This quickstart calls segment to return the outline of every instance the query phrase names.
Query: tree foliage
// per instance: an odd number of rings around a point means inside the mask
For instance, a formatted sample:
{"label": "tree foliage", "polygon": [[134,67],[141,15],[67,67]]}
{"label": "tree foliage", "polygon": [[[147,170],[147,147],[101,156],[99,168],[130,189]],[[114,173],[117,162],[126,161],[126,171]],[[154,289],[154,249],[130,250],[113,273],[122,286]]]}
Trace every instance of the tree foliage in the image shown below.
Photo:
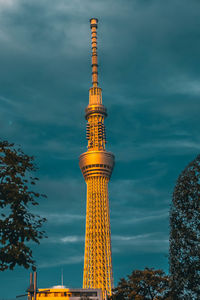
{"label": "tree foliage", "polygon": [[28,269],[31,265],[34,270],[35,264],[32,255],[32,251],[27,243],[31,241],[39,244],[39,240],[45,236],[45,232],[40,229],[42,225],[45,221],[45,219],[31,213],[29,207],[38,205],[37,199],[45,196],[35,192],[33,187],[39,179],[35,177],[32,177],[31,173],[36,170],[33,157],[27,155],[20,149],[15,149],[13,144],[11,144],[6,141],[0,141],[0,247],[0,270],[13,269],[17,264]]}
{"label": "tree foliage", "polygon": [[129,274],[127,279],[123,278],[119,281],[118,285],[113,291],[113,296],[109,299],[116,300],[138,300],[157,299],[155,300],[162,299],[169,299],[169,277],[161,270],[154,270],[153,268],[149,269],[148,267],[143,270],[134,270],[130,276]]}
{"label": "tree foliage", "polygon": [[172,287],[173,299],[200,299],[200,155],[186,167],[180,175],[175,186],[170,214],[170,225],[171,229],[170,236],[170,268],[172,279]]}

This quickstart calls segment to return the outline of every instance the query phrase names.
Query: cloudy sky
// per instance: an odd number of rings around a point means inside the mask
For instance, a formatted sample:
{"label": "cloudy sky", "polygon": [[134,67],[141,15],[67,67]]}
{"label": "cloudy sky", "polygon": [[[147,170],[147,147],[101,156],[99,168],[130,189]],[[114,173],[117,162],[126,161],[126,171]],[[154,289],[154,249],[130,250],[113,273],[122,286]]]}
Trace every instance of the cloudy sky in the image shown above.
{"label": "cloudy sky", "polygon": [[[199,127],[200,95],[200,2],[196,0],[170,0],[166,1],[152,0],[27,0],[0,0],[0,116],[1,138],[20,145],[27,154],[34,155],[39,168],[38,175],[40,179],[38,190],[48,196],[48,200],[42,200],[36,212],[48,218],[48,222],[45,227],[49,238],[42,241],[40,246],[33,246],[35,258],[37,262],[39,287],[49,287],[60,283],[62,267],[64,274],[64,284],[69,287],[81,287],[84,249],[86,187],[78,165],[78,157],[86,148],[84,110],[88,103],[88,90],[91,85],[90,52],[90,29],[88,20],[92,17],[99,17],[98,40],[100,84],[103,90],[103,101],[107,108],[109,115],[106,121],[108,143],[106,148],[116,155],[116,164],[109,187],[110,197],[113,264],[115,283],[136,268],[141,269],[146,266],[168,270],[168,238],[169,228],[168,215],[173,189],[178,175],[191,160],[199,153],[200,145]],[[14,272],[8,271],[0,273],[1,298],[13,299],[27,288],[29,272],[17,267]]]}

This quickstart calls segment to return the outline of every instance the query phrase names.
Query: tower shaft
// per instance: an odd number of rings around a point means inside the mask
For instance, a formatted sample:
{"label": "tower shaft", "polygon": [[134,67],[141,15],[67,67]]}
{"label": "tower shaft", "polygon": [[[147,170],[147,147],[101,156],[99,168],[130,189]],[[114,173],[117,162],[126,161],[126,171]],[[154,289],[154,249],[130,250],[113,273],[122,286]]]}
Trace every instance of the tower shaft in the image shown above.
{"label": "tower shaft", "polygon": [[86,288],[93,287],[97,288],[97,287],[110,293],[112,288],[112,273],[111,250],[110,220],[109,212],[108,191],[108,178],[101,176],[97,176],[88,178],[87,183],[87,209],[85,247],[84,272],[83,283],[83,287]]}
{"label": "tower shaft", "polygon": [[80,156],[79,163],[82,172],[87,185],[87,197],[86,220],[85,245],[84,265],[83,284],[83,288],[100,288],[110,296],[113,285],[112,263],[111,244],[110,221],[108,189],[108,183],[111,176],[114,165],[114,156],[112,153],[105,151],[106,139],[105,128],[104,121],[107,115],[106,109],[102,104],[102,92],[100,87],[98,87],[97,39],[97,19],[91,19],[90,21],[92,37],[92,86],[89,91],[89,104],[86,109],[87,131],[86,135],[88,142],[88,150]]}

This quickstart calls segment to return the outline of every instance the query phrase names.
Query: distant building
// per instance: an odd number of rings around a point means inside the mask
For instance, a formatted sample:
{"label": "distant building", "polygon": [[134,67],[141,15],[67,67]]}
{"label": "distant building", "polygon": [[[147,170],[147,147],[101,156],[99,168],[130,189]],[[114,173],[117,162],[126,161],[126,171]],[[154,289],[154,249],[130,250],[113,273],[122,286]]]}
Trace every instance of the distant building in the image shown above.
{"label": "distant building", "polygon": [[39,300],[43,300],[45,299],[52,300],[98,300],[102,300],[103,298],[101,289],[75,289],[67,288],[64,286],[54,286],[56,287],[42,289],[38,289],[37,298],[35,299]]}

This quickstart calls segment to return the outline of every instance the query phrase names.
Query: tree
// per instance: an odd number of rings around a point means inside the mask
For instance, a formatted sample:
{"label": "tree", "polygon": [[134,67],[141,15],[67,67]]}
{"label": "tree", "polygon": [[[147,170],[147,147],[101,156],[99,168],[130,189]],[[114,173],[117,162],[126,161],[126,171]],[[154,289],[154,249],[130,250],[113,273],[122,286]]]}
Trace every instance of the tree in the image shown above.
{"label": "tree", "polygon": [[28,242],[32,241],[39,244],[39,240],[45,236],[45,232],[41,230],[41,227],[46,220],[46,219],[34,214],[30,212],[30,207],[38,205],[37,199],[45,196],[46,195],[41,195],[32,189],[38,180],[36,177],[32,177],[31,173],[37,169],[34,163],[34,158],[25,154],[21,149],[15,149],[13,144],[9,143],[6,141],[0,141],[0,247],[0,270],[12,269],[17,265],[27,268],[31,267],[35,270],[35,261],[33,260],[32,251],[29,246]]}
{"label": "tree", "polygon": [[170,212],[170,270],[172,278],[172,289],[173,299],[200,299],[200,155],[188,165],[179,176],[174,190],[172,204]]}
{"label": "tree", "polygon": [[123,279],[125,278],[120,279],[118,286],[113,290],[113,296],[109,299],[116,300],[137,300],[156,299],[154,300],[163,299],[169,299],[169,277],[161,270],[154,270],[153,268],[149,269],[148,267],[143,270],[134,270],[131,275],[128,275],[128,279]]}

